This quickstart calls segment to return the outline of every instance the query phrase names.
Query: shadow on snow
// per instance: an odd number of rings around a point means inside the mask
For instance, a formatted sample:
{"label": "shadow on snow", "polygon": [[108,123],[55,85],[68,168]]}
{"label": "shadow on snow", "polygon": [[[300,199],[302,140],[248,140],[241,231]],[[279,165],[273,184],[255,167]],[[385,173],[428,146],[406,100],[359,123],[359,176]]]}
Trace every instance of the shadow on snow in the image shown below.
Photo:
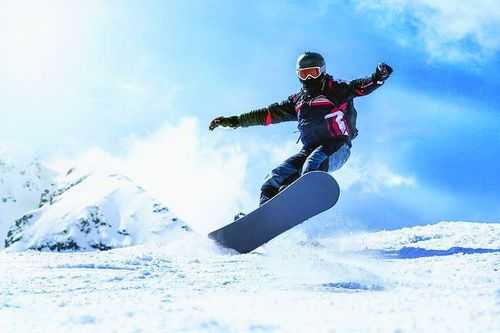
{"label": "shadow on snow", "polygon": [[453,247],[446,250],[437,250],[427,249],[415,247],[404,247],[398,250],[388,250],[374,251],[375,255],[380,255],[385,258],[392,259],[412,259],[425,257],[442,256],[447,256],[457,254],[473,254],[496,253],[500,253],[500,249],[469,248],[461,247]]}
{"label": "shadow on snow", "polygon": [[365,284],[357,282],[346,281],[346,282],[325,283],[321,285],[322,289],[326,291],[340,291],[344,290],[363,291],[380,291],[384,290],[383,286],[378,285],[374,284]]}
{"label": "shadow on snow", "polygon": [[341,281],[339,282],[332,282],[319,284],[309,285],[304,285],[309,289],[317,291],[325,292],[338,293],[345,293],[375,291],[383,291],[384,287],[381,285],[370,283],[364,283],[352,281]]}

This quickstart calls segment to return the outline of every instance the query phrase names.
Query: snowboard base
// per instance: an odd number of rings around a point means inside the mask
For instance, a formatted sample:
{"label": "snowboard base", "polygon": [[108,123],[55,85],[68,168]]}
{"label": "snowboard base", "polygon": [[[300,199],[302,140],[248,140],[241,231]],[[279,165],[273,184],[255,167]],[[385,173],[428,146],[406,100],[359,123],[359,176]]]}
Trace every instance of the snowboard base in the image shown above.
{"label": "snowboard base", "polygon": [[329,174],[322,171],[313,171],[302,176],[270,200],[263,205],[232,223],[212,232],[208,236],[225,247],[233,249],[241,253],[248,253],[295,226],[320,213],[327,210],[335,205],[340,195],[340,191],[337,181]]}

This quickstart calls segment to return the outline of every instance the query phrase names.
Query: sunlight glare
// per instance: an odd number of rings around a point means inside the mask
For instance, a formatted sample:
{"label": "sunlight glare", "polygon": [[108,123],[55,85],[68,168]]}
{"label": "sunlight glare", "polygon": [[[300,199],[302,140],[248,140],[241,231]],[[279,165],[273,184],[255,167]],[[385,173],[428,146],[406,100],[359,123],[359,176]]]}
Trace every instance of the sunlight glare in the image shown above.
{"label": "sunlight glare", "polygon": [[86,23],[82,16],[80,11],[73,2],[65,1],[32,1],[6,0],[3,4],[0,16],[0,31],[4,52],[0,52],[0,61],[4,72],[2,76],[14,83],[19,83],[25,86],[36,85],[39,89],[41,84],[45,85],[50,84],[51,80],[64,79],[65,71],[78,61],[79,54],[85,43],[82,42]]}

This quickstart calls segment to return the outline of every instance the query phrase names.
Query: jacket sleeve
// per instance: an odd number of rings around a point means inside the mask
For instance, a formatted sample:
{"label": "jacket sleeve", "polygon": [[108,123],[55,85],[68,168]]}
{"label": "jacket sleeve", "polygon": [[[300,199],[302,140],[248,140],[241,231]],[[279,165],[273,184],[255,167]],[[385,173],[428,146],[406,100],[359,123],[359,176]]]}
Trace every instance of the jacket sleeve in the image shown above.
{"label": "jacket sleeve", "polygon": [[383,85],[384,81],[378,81],[375,77],[375,73],[370,76],[365,78],[356,79],[349,82],[339,81],[334,81],[333,88],[330,84],[330,88],[332,88],[338,93],[340,92],[341,97],[349,99],[356,97],[365,96],[371,93]]}
{"label": "jacket sleeve", "polygon": [[254,110],[250,112],[239,115],[239,125],[242,127],[246,127],[258,125],[268,125],[288,121],[292,121],[297,120],[297,115],[295,111],[295,105],[296,95],[292,95],[287,99],[279,103],[275,103],[263,108]]}
{"label": "jacket sleeve", "polygon": [[383,85],[384,81],[377,81],[373,73],[370,77],[366,78],[356,79],[349,82],[351,96],[355,97],[364,96],[370,94],[378,88]]}

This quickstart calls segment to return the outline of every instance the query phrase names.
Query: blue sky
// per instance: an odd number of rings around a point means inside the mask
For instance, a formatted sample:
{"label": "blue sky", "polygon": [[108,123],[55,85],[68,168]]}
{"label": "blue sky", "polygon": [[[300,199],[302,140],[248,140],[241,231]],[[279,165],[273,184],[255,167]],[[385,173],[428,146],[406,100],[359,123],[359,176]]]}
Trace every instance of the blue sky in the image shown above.
{"label": "blue sky", "polygon": [[[3,146],[44,156],[75,158],[91,149],[100,149],[113,156],[128,156],[132,146],[155,137],[167,128],[180,128],[184,118],[194,119],[197,125],[190,133],[199,139],[198,157],[201,170],[224,163],[227,149],[244,157],[241,169],[227,174],[228,182],[239,179],[246,192],[237,200],[255,203],[262,178],[280,159],[295,150],[294,123],[237,130],[221,130],[211,134],[206,131],[207,123],[215,116],[237,114],[284,99],[300,87],[293,68],[296,58],[304,50],[319,51],[325,56],[328,70],[334,77],[349,80],[371,74],[378,62],[385,61],[394,67],[394,75],[382,89],[356,101],[360,134],[354,144],[352,159],[337,176],[343,188],[342,198],[336,210],[321,217],[322,226],[330,228],[332,223],[376,229],[448,220],[499,221],[500,217],[497,189],[499,184],[500,124],[498,88],[500,84],[500,11],[487,0],[482,0],[456,8],[454,1],[394,0],[368,1],[346,1],[212,1],[117,1],[70,4],[64,1],[8,1],[0,21],[5,50],[0,57],[2,79],[0,83],[0,137]],[[187,164],[181,157],[165,155],[170,164]],[[234,204],[227,212],[237,207],[250,208],[247,204]],[[166,152],[170,151],[169,142],[163,142]],[[177,145],[192,141],[187,137]]]}

